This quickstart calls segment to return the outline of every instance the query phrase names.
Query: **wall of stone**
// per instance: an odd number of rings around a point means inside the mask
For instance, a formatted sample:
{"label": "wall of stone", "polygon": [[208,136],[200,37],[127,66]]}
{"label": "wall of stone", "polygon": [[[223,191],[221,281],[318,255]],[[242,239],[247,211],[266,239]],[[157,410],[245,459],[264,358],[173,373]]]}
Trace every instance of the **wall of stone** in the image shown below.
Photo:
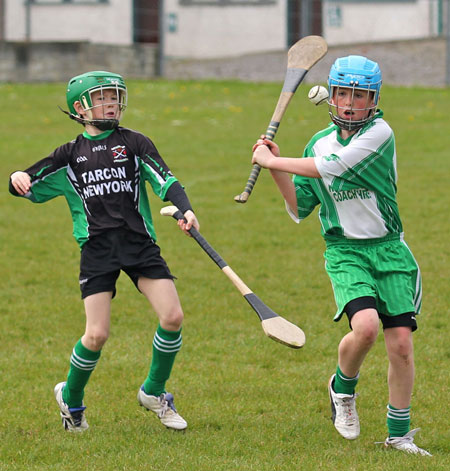
{"label": "wall of stone", "polygon": [[[173,79],[235,79],[247,81],[283,81],[286,69],[287,51],[283,50],[264,53],[251,54],[230,58],[200,60],[167,58],[162,62],[158,60],[158,49],[152,45],[115,46],[94,44],[87,42],[62,42],[40,43],[0,42],[0,81],[14,82],[65,81],[76,75],[89,70],[107,70],[122,74],[125,78],[154,79],[162,69],[164,78]],[[411,86],[416,85],[421,86],[446,87],[446,69],[450,56],[445,38],[361,44],[330,47],[328,53],[306,76],[305,83],[325,83],[331,65],[337,57],[353,54],[360,54],[378,62],[382,70],[384,84]]]}
{"label": "wall of stone", "polygon": [[157,64],[157,50],[155,46],[147,44],[139,44],[128,46],[99,45],[88,42],[0,42],[0,81],[13,82],[28,82],[65,81],[74,76],[89,70],[107,70],[124,75],[126,77],[144,78],[155,77]]}

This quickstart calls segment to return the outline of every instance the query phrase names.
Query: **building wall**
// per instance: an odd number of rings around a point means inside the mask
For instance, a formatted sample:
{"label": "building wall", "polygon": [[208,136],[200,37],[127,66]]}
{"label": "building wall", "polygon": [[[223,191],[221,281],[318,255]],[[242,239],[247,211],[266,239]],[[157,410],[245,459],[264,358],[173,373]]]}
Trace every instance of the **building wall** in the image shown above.
{"label": "building wall", "polygon": [[166,0],[164,15],[165,38],[164,47],[165,54],[170,57],[208,58],[240,55],[250,53],[285,49],[287,44],[287,0],[279,0],[271,4],[257,5],[216,6],[212,5],[184,5],[178,0]]}
{"label": "building wall", "polygon": [[[162,0],[163,12],[160,22],[163,30],[160,44],[164,56],[171,58],[204,59],[241,56],[246,54],[287,49],[288,0],[264,0],[259,4],[245,4],[245,0]],[[4,5],[4,40],[12,42],[30,41],[35,42],[67,41],[72,42],[89,42],[93,44],[128,46],[133,45],[134,31],[134,0],[109,0],[105,2],[88,4],[47,3],[51,0],[36,0],[28,7],[25,0],[0,0]],[[442,20],[439,7],[444,0],[370,0],[322,0],[323,35],[330,46],[350,44],[435,37],[439,32],[439,25]],[[160,14],[161,8],[155,7],[154,15]],[[302,3],[302,10],[309,3]]]}
{"label": "building wall", "polygon": [[22,41],[29,40],[37,42],[60,41],[89,41],[93,43],[106,44],[128,45],[133,43],[133,19],[132,0],[110,0],[106,3],[78,4],[41,4],[37,2],[27,6],[25,0],[3,0],[5,4],[5,41]]}
{"label": "building wall", "polygon": [[435,37],[439,32],[439,23],[442,19],[439,10],[440,0],[423,0],[388,2],[380,0],[370,1],[354,1],[324,0],[322,5],[323,15],[323,26],[324,36],[330,45],[343,45],[357,42],[362,43]]}

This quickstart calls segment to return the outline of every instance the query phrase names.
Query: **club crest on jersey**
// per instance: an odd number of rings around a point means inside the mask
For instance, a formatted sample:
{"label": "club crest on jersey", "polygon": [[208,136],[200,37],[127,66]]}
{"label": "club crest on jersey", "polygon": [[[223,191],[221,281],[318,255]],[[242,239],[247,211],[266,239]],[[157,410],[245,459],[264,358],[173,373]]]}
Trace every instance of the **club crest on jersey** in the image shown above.
{"label": "club crest on jersey", "polygon": [[113,158],[114,162],[121,162],[126,161],[128,160],[127,153],[125,146],[120,145],[114,146],[116,147],[111,148],[111,150],[113,154]]}

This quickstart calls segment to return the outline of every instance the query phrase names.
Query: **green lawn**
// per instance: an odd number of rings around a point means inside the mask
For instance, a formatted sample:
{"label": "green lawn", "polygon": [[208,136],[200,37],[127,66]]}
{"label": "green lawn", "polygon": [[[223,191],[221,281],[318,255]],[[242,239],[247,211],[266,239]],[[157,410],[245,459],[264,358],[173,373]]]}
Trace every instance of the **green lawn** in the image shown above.
{"label": "green lawn", "polygon": [[[255,293],[274,310],[302,328],[308,337],[304,349],[292,350],[270,340],[263,333],[258,318],[235,288],[195,243],[179,231],[174,220],[157,216],[164,203],[150,195],[161,250],[174,274],[186,317],[183,333],[184,343],[167,387],[175,394],[177,407],[189,424],[187,432],[177,433],[163,428],[158,420],[137,405],[136,393],[147,373],[156,318],[124,274],[118,281],[118,294],[113,303],[111,335],[86,392],[87,418],[91,427],[86,434],[74,435],[63,432],[52,388],[66,377],[71,349],[84,330],[84,315],[78,288],[79,249],[71,235],[70,214],[63,198],[39,206],[8,195],[8,175],[49,154],[55,147],[75,137],[81,127],[61,114],[56,105],[65,106],[65,84],[1,85],[0,236],[1,308],[0,470],[156,470],[208,471],[375,470],[448,470],[450,461],[449,296],[448,204],[450,135],[446,121],[450,107],[450,90],[383,87],[381,104],[386,118],[396,132],[399,176],[399,203],[407,240],[421,267],[424,284],[423,311],[414,337],[417,369],[411,426],[422,428],[416,443],[434,453],[432,458],[409,456],[373,444],[386,438],[387,362],[381,335],[362,368],[358,402],[362,431],[359,439],[350,443],[339,437],[331,423],[326,384],[335,367],[337,343],[347,330],[347,322],[332,323],[335,307],[322,256],[324,248],[316,212],[299,226],[292,223],[268,173],[264,170],[247,205],[237,205],[232,198],[242,191],[250,170],[251,145],[265,131],[280,91],[281,84],[214,81],[195,82],[129,81],[129,106],[122,124],[149,135],[177,177],[184,184],[201,224],[202,234]],[[307,101],[308,86],[302,84],[288,109],[276,138],[284,155],[300,155],[311,134],[328,124],[327,107],[314,107]]]}

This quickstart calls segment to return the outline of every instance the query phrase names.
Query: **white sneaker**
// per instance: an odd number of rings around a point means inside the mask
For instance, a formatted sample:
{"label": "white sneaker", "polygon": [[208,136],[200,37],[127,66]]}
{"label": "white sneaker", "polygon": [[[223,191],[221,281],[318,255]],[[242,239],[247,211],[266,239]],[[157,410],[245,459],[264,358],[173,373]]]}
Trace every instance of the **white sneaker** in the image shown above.
{"label": "white sneaker", "polygon": [[420,448],[414,444],[414,436],[420,429],[417,428],[410,431],[405,435],[401,437],[389,437],[385,440],[384,445],[387,448],[391,447],[408,453],[415,454],[419,454],[425,456],[432,456],[429,452],[425,450]]}
{"label": "white sneaker", "polygon": [[67,382],[61,382],[54,387],[54,391],[55,397],[60,409],[60,413],[64,429],[70,432],[82,432],[88,429],[89,426],[84,416],[84,410],[87,408],[84,406],[77,408],[69,408],[67,404],[63,401],[62,393],[63,389]]}
{"label": "white sneaker", "polygon": [[360,425],[355,403],[356,394],[351,395],[338,393],[334,392],[333,387],[335,374],[330,377],[328,387],[332,413],[332,420],[337,431],[345,438],[350,440],[355,439],[360,435]]}
{"label": "white sneaker", "polygon": [[178,414],[174,404],[174,396],[170,393],[164,393],[159,396],[147,395],[142,386],[139,390],[137,397],[139,404],[148,410],[156,413],[162,424],[169,428],[179,430],[183,430],[187,428],[187,422]]}

